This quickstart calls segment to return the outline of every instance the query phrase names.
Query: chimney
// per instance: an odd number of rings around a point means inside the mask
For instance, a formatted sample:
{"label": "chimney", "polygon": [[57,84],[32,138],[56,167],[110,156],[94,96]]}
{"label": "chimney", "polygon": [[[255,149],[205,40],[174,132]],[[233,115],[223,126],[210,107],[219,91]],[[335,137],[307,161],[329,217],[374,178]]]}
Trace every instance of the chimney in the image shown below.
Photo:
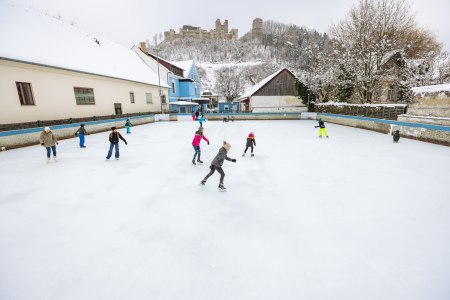
{"label": "chimney", "polygon": [[142,42],[141,41],[140,46],[141,51],[147,54],[148,53],[148,49],[147,44],[146,42]]}

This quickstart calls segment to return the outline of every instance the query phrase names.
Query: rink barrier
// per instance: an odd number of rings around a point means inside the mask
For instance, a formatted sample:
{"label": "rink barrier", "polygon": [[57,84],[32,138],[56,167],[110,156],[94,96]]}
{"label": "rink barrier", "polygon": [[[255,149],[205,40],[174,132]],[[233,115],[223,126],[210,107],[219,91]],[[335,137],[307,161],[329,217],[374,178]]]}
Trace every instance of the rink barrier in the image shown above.
{"label": "rink barrier", "polygon": [[[77,138],[74,134],[81,124],[85,124],[86,130],[90,133],[95,133],[109,131],[111,127],[124,128],[125,126],[126,117],[120,118],[76,123],[50,126],[51,130],[56,136],[60,140],[71,138]],[[6,150],[16,148],[39,144],[38,140],[41,133],[44,129],[44,127],[37,127],[35,128],[17,130],[5,131],[0,132],[0,149]],[[133,126],[146,124],[155,122],[154,115],[148,115],[144,116],[140,116],[128,117],[133,125]]]}
{"label": "rink barrier", "polygon": [[317,118],[321,118],[325,121],[331,123],[375,131],[386,134],[390,134],[396,130],[400,130],[401,137],[413,139],[426,142],[448,146],[450,146],[450,126],[435,125],[388,120],[353,116],[322,113],[317,113]]}

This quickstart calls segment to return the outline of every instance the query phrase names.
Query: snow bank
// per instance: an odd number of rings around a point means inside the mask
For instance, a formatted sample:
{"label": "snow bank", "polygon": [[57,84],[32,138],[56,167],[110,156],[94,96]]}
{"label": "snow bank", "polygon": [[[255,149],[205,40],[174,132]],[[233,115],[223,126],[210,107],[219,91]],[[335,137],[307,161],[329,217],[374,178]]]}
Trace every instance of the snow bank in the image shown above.
{"label": "snow bank", "polygon": [[450,84],[441,84],[439,85],[434,85],[417,87],[413,87],[412,90],[414,94],[418,95],[418,94],[437,93],[450,92]]}

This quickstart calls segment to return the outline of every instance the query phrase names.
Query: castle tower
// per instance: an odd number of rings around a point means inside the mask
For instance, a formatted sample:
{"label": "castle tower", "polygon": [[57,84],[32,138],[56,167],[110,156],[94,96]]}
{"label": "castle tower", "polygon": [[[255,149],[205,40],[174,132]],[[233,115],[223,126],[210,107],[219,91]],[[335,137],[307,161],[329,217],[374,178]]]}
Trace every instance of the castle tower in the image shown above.
{"label": "castle tower", "polygon": [[252,37],[255,38],[259,39],[262,37],[263,31],[263,20],[260,18],[256,18],[253,20],[252,29]]}
{"label": "castle tower", "polygon": [[228,20],[225,20],[223,25],[222,27],[223,29],[223,33],[226,34],[228,33]]}

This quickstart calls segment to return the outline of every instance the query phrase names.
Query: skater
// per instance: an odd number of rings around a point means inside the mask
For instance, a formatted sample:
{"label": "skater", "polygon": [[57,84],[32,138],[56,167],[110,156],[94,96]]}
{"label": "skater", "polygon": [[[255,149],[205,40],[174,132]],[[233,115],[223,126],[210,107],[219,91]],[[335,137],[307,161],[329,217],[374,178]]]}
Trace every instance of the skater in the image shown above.
{"label": "skater", "polygon": [[221,191],[225,191],[226,189],[223,184],[225,174],[222,168],[222,167],[224,160],[227,160],[235,163],[237,159],[232,159],[227,156],[227,154],[229,151],[231,147],[231,145],[225,141],[224,141],[223,145],[216,156],[213,160],[210,167],[211,170],[201,182],[200,185],[205,185],[206,182],[209,177],[217,170],[221,176],[220,179],[219,186],[219,190]]}
{"label": "skater", "polygon": [[194,155],[192,162],[195,166],[196,164],[195,160],[197,156],[197,162],[199,163],[203,163],[200,158],[201,152],[200,147],[200,143],[202,139],[206,141],[208,145],[210,144],[209,140],[203,135],[203,129],[201,126],[196,133],[192,142],[193,147],[195,152]]}
{"label": "skater", "polygon": [[75,136],[79,135],[78,136],[79,138],[79,142],[80,148],[86,148],[85,144],[84,146],[85,140],[85,135],[89,134],[85,128],[85,126],[84,124],[80,124],[80,128],[75,132]]}
{"label": "skater", "polygon": [[126,133],[129,134],[131,133],[131,131],[130,127],[133,126],[133,125],[127,117],[125,124],[126,129]]}
{"label": "skater", "polygon": [[248,136],[247,138],[246,147],[244,152],[242,156],[244,157],[249,147],[251,148],[251,154],[252,158],[254,156],[253,151],[253,147],[255,146],[256,148],[256,143],[254,134],[252,131]]}
{"label": "skater", "polygon": [[395,131],[393,134],[392,132],[393,140],[394,143],[398,143],[398,142],[400,138],[400,132],[399,130],[395,130]]}
{"label": "skater", "polygon": [[199,124],[200,122],[200,127],[202,127],[202,123],[205,122],[206,122],[206,121],[202,115],[199,120],[198,118]]}
{"label": "skater", "polygon": [[318,121],[319,123],[319,125],[314,127],[317,128],[319,127],[319,138],[322,138],[322,132],[324,132],[327,139],[329,137],[327,133],[326,128],[324,122],[320,117]]}
{"label": "skater", "polygon": [[120,155],[119,150],[119,139],[123,140],[127,146],[127,141],[123,138],[119,132],[118,133],[116,127],[111,127],[112,132],[111,132],[109,136],[110,146],[106,159],[109,160],[112,154],[113,148],[115,148],[115,156],[116,160],[118,160]]}
{"label": "skater", "polygon": [[197,110],[195,113],[195,120],[198,120],[199,115],[199,111]]}
{"label": "skater", "polygon": [[196,115],[194,111],[192,113],[192,120],[195,121],[196,119]]}
{"label": "skater", "polygon": [[52,133],[49,127],[45,127],[44,131],[42,131],[42,132],[39,139],[40,144],[46,148],[47,152],[47,163],[51,162],[50,161],[51,152],[53,152],[53,158],[56,163],[57,159],[56,146],[58,143],[56,136]]}

